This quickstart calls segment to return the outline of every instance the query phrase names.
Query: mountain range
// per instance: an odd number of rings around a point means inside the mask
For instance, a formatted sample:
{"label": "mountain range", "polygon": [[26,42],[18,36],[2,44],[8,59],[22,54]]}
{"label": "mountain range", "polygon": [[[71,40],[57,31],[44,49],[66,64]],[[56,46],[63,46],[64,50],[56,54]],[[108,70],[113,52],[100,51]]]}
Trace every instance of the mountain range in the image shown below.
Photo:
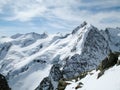
{"label": "mountain range", "polygon": [[[107,28],[104,30],[100,30],[94,26],[86,22],[84,22],[78,26],[70,33],[62,35],[61,33],[53,34],[49,34],[45,33],[41,34],[35,33],[34,32],[23,34],[16,34],[9,37],[5,36],[1,37],[0,40],[0,73],[5,76],[11,89],[14,90],[54,90],[58,89],[60,79],[67,79],[65,80],[71,79],[80,75],[81,73],[89,71],[97,68],[100,63],[107,57],[109,53],[114,52],[120,52],[120,28]],[[72,83],[71,85],[76,85],[76,83]],[[66,90],[70,90],[69,87],[67,87]],[[119,70],[120,68],[116,66],[116,67],[119,68],[114,70]],[[95,74],[98,73],[96,70]],[[87,76],[85,79],[87,80]],[[87,89],[85,90],[89,90],[91,89]]]}

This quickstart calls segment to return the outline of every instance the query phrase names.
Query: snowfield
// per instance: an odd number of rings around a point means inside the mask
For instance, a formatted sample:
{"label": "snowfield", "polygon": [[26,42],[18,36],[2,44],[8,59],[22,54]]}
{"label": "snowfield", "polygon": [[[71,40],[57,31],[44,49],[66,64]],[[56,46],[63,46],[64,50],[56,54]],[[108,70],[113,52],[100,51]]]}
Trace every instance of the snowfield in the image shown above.
{"label": "snowfield", "polygon": [[89,74],[84,78],[76,82],[74,81],[75,82],[70,82],[68,83],[72,83],[71,84],[67,86],[65,90],[75,90],[77,89],[75,89],[80,82],[82,82],[83,83],[82,88],[79,88],[76,90],[120,90],[120,77],[119,79],[120,73],[120,66],[115,66],[111,68],[110,69],[105,71],[104,75],[102,75],[98,80],[97,78],[99,71],[95,71],[95,70],[89,73],[94,73],[92,74],[93,75]]}
{"label": "snowfield", "polygon": [[[9,85],[12,87],[12,90],[33,90],[37,87],[44,77],[46,77],[49,73],[51,66],[47,66],[47,67],[42,69],[42,68],[36,71],[35,69],[33,73],[32,71],[34,70],[31,70],[33,67],[29,70],[29,73],[23,73],[20,75],[9,81]],[[36,69],[38,67],[36,64]]]}

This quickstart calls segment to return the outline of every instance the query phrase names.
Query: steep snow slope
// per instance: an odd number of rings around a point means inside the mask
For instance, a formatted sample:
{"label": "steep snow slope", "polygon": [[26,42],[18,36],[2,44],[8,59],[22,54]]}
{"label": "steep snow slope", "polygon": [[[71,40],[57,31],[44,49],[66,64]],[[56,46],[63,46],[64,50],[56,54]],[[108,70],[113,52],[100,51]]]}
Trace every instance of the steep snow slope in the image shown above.
{"label": "steep snow slope", "polygon": [[114,40],[118,39],[118,44],[120,39],[119,32],[115,33],[114,37],[113,37],[105,32],[100,32],[98,29],[91,25],[85,22],[79,26],[75,29],[74,28],[73,32],[64,36],[60,34],[48,35],[46,33],[40,34],[35,33],[19,34],[14,35],[10,37],[1,37],[0,40],[0,72],[8,78],[10,86],[12,87],[12,90],[32,90],[36,88],[44,77],[48,76],[50,70],[52,65],[56,64],[60,64],[62,68],[61,68],[65,78],[69,78],[75,76],[84,71],[89,70],[96,67],[103,58],[109,53],[110,49],[114,50],[115,51],[116,49],[113,48],[117,48],[118,51],[120,49],[119,45],[115,45],[113,44],[117,42],[111,42],[112,44],[112,48],[111,48],[109,40],[110,41],[107,37],[109,37]]}
{"label": "steep snow slope", "polygon": [[72,83],[71,84],[67,86],[65,90],[77,90],[75,89],[79,84],[81,81],[83,83],[82,87],[77,89],[78,90],[120,90],[120,77],[119,79],[120,71],[120,66],[115,66],[109,69],[110,70],[105,71],[104,75],[103,75],[98,79],[97,79],[99,71],[95,71],[95,70],[89,73],[93,73],[91,74],[93,75],[89,74],[84,78],[83,79],[78,81],[79,82],[75,82],[73,81],[68,83]]}

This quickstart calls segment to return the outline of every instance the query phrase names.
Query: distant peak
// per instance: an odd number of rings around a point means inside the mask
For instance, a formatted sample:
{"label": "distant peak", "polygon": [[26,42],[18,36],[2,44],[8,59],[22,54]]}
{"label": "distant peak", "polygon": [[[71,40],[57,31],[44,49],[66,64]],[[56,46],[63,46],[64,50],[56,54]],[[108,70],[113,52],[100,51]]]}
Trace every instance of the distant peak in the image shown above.
{"label": "distant peak", "polygon": [[40,35],[38,33],[34,32],[29,32],[31,33],[27,33],[24,35]]}
{"label": "distant peak", "polygon": [[48,37],[48,33],[47,32],[43,32],[43,34],[41,34],[41,38],[45,38]]}
{"label": "distant peak", "polygon": [[11,36],[12,39],[14,39],[18,38],[24,34],[17,33],[17,34]]}
{"label": "distant peak", "polygon": [[85,21],[84,22],[75,28],[72,32],[72,34],[74,34],[81,28],[85,27],[88,23]]}
{"label": "distant peak", "polygon": [[80,25],[81,28],[85,26],[86,24],[87,26],[87,22],[85,21],[81,24]]}
{"label": "distant peak", "polygon": [[47,32],[43,32],[42,36],[43,35],[47,35],[48,37],[48,33]]}

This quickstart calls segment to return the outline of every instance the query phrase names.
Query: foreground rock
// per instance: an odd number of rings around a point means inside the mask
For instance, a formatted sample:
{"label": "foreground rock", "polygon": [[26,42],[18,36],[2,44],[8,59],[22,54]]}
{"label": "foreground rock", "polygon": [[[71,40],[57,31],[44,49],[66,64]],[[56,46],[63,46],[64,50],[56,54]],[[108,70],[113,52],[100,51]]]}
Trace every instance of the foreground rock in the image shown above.
{"label": "foreground rock", "polygon": [[100,70],[100,73],[98,74],[98,78],[104,74],[105,70],[106,70],[115,65],[115,64],[119,65],[119,61],[118,58],[120,54],[120,52],[111,52],[100,64],[98,67],[98,70]]}
{"label": "foreground rock", "polygon": [[58,84],[59,80],[63,77],[61,70],[60,72],[60,68],[59,64],[55,64],[57,65],[53,65],[50,71],[50,72],[49,76],[43,79],[40,84],[35,90],[56,90],[58,88]]}
{"label": "foreground rock", "polygon": [[7,81],[3,75],[1,73],[0,76],[0,90],[11,90],[8,85]]}

